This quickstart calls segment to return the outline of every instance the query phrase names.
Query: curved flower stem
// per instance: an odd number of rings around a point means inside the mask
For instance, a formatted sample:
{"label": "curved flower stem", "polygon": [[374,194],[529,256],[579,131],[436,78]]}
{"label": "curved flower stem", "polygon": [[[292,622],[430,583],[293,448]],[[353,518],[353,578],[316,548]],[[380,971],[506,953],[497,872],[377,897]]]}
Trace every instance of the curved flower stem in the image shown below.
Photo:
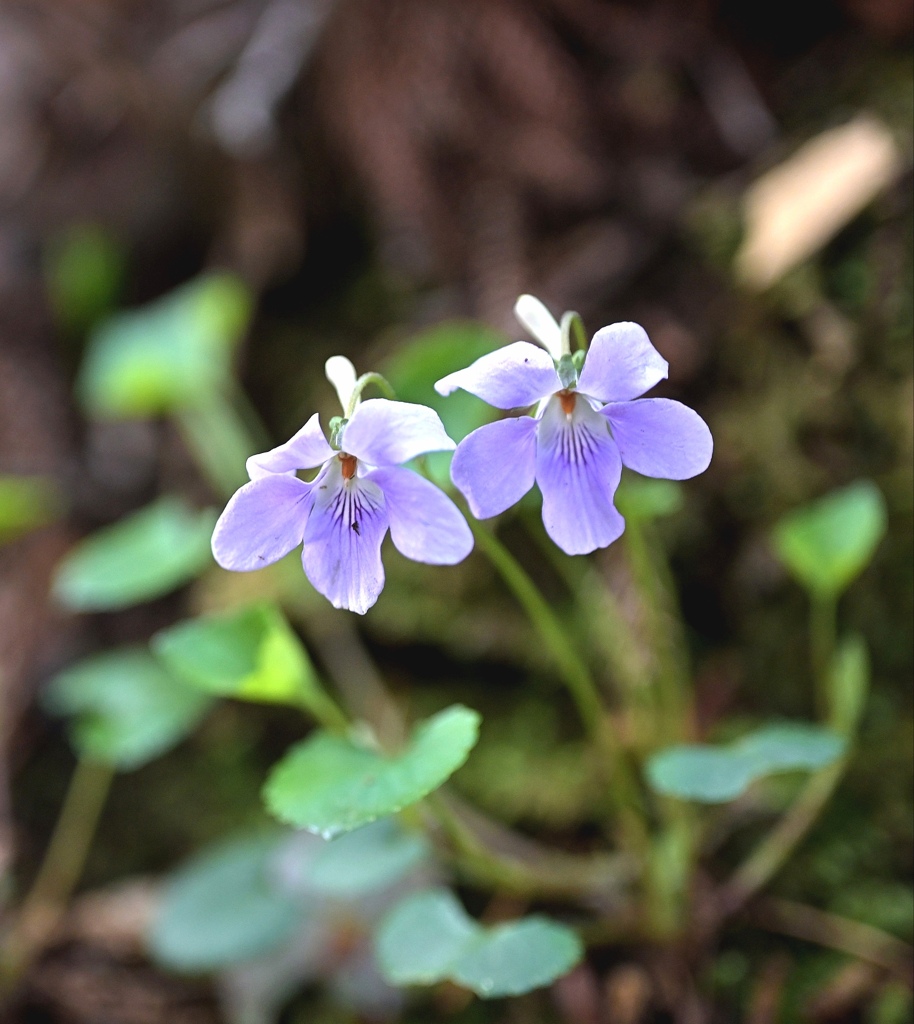
{"label": "curved flower stem", "polygon": [[346,412],[346,419],[351,418],[361,399],[362,392],[370,385],[375,385],[387,399],[395,400],[396,395],[392,386],[382,374],[375,372],[368,372],[358,378],[352,391]]}
{"label": "curved flower stem", "polygon": [[470,523],[478,544],[516,597],[553,656],[557,669],[575,704],[584,726],[606,764],[611,779],[610,792],[625,835],[633,849],[644,849],[648,841],[640,793],[634,773],[617,738],[610,734],[607,717],[589,668],[567,636],[547,602],[520,564],[493,534],[471,518]]}
{"label": "curved flower stem", "polygon": [[7,941],[2,964],[3,983],[8,986],[20,975],[36,951],[40,949],[54,930],[81,875],[115,773],[111,766],[83,758],[77,762],[56,824],[42,863],[30,889],[20,909],[15,928]]}
{"label": "curved flower stem", "polygon": [[545,599],[519,563],[492,533],[471,520],[471,525],[477,542],[517,598],[554,657],[560,674],[572,697],[587,731],[592,734],[599,732],[604,714],[601,701],[589,670],[570,641]]}

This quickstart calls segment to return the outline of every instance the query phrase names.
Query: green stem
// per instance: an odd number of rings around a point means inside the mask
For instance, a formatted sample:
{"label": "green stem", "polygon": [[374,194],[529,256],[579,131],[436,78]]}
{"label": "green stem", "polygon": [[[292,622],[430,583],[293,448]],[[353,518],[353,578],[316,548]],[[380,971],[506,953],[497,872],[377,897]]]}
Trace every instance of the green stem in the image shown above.
{"label": "green stem", "polygon": [[808,781],[799,796],[731,878],[724,889],[723,908],[724,914],[730,914],[739,909],[765,887],[786,862],[811,829],[833,793],[845,770],[843,761],[818,772]]}
{"label": "green stem", "polygon": [[220,393],[215,393],[199,404],[181,409],[176,414],[176,420],[182,435],[197,463],[216,493],[227,496],[248,481],[244,463],[257,449],[246,424],[226,396]]}
{"label": "green stem", "polygon": [[814,595],[812,599],[810,629],[810,651],[812,672],[815,688],[818,714],[821,720],[828,720],[831,711],[830,674],[836,645],[837,625],[837,603],[834,595]]}
{"label": "green stem", "polygon": [[559,672],[574,701],[586,730],[593,736],[602,733],[603,709],[596,687],[588,668],[568,639],[560,623],[536,586],[514,557],[490,531],[471,520],[471,525],[478,545],[484,552],[521,605],[553,656]]}
{"label": "green stem", "polygon": [[300,706],[305,713],[327,731],[339,734],[344,734],[348,732],[351,726],[349,719],[345,713],[327,693],[322,690],[314,689],[308,696],[301,699]]}
{"label": "green stem", "polygon": [[600,855],[586,857],[550,851],[533,859],[525,859],[495,850],[479,836],[452,806],[445,794],[437,793],[425,798],[425,807],[450,843],[456,868],[471,882],[526,898],[571,898],[587,903],[602,897],[624,902],[624,893],[631,876],[630,866],[619,857]]}
{"label": "green stem", "polygon": [[588,667],[566,635],[561,624],[540,592],[519,563],[491,532],[470,518],[470,524],[479,545],[523,608],[553,656],[557,669],[575,704],[585,728],[603,757],[611,779],[610,792],[620,817],[620,824],[634,849],[644,849],[648,841],[647,831],[641,811],[641,798],[636,779],[618,740],[609,733],[608,722],[596,686]]}
{"label": "green stem", "polygon": [[42,947],[54,930],[81,876],[114,775],[112,766],[81,758],[77,763],[42,864],[20,909],[16,925],[6,947],[3,965],[4,980],[9,984],[19,976],[37,950]]}

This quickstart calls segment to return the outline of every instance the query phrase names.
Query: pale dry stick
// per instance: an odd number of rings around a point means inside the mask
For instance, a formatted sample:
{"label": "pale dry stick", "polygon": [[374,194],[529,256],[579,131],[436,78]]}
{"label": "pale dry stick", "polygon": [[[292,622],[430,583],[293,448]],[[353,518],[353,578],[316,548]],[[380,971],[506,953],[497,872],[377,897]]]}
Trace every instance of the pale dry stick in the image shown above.
{"label": "pale dry stick", "polygon": [[753,923],[764,929],[793,937],[841,952],[891,973],[914,990],[914,947],[890,934],[873,926],[788,900],[770,898],[757,902],[749,916]]}

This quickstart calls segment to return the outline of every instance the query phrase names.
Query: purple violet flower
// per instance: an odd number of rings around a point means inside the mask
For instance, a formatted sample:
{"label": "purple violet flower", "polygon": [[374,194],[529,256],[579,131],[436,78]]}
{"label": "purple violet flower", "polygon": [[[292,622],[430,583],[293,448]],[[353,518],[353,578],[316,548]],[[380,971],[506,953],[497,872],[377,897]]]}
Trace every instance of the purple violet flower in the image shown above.
{"label": "purple violet flower", "polygon": [[[380,546],[389,528],[394,545],[408,558],[430,564],[454,564],[466,558],[473,546],[472,534],[461,512],[439,488],[401,464],[429,452],[455,449],[437,414],[425,406],[382,399],[360,400],[353,366],[344,357],[334,357],[327,363],[327,376],[336,387],[348,416],[333,430],[334,448],[327,442],[316,413],[287,443],[247,459],[249,482],[236,491],[217,522],[212,539],[213,557],[226,570],[249,571],[266,567],[303,543],[302,560],[307,579],[335,606],[363,614],[376,602],[385,582]],[[296,471],[320,469],[310,483],[299,479]]]}
{"label": "purple violet flower", "polygon": [[479,520],[495,516],[516,503],[537,483],[543,496],[542,518],[548,535],[568,554],[583,554],[608,545],[622,534],[625,524],[613,501],[624,465],[646,476],[680,480],[702,473],[710,462],[713,444],[709,428],[695,411],[671,399],[639,397],[668,375],[668,366],[639,325],[622,321],[597,331],[582,363],[569,353],[567,315],[562,329],[541,302],[528,295],[517,300],[515,315],[544,348],[523,341],[511,344],[438,381],[434,387],[444,396],[460,387],[502,410],[536,406],[534,413],[500,420],[475,430],[458,445],[450,468],[453,482],[467,498],[471,511]]}

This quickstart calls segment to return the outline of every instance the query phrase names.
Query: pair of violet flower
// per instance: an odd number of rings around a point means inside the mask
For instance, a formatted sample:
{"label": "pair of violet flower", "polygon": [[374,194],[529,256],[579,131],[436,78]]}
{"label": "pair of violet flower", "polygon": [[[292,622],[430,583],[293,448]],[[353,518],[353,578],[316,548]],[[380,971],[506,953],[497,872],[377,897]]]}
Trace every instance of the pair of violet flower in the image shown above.
{"label": "pair of violet flower", "polygon": [[[455,445],[435,412],[423,406],[384,399],[360,400],[364,387],[380,378],[370,373],[358,379],[349,360],[338,356],[327,361],[326,371],[339,396],[346,417],[332,421],[329,444],[315,414],[288,442],[246,461],[250,481],[234,494],[216,525],[212,543],[215,560],[226,569],[248,571],[268,566],[301,544],[304,572],[314,587],[336,607],[363,613],[375,603],[385,583],[380,546],[389,528],[394,546],[408,558],[428,564],[457,564],[473,547],[472,533],[459,509],[439,488],[403,465],[423,454],[455,449],[450,475],[477,519],[490,518],[510,508],[537,483],[543,497],[542,520],[551,539],[568,554],[583,554],[608,545],[620,536],[626,524],[613,503],[623,465],[651,478],[686,479],[702,472],[710,462],[713,444],[707,425],[696,412],[674,400],[639,397],[667,376],[668,366],[638,324],[620,322],[597,331],[586,354],[569,352],[573,313],[559,325],[540,301],[523,295],[514,309],[519,320],[542,346],[517,341],[436,382],[436,391],[446,396],[460,387],[502,410],[534,408],[532,413],[502,419],[479,428]],[[318,469],[316,476],[307,483],[296,472]]]}

